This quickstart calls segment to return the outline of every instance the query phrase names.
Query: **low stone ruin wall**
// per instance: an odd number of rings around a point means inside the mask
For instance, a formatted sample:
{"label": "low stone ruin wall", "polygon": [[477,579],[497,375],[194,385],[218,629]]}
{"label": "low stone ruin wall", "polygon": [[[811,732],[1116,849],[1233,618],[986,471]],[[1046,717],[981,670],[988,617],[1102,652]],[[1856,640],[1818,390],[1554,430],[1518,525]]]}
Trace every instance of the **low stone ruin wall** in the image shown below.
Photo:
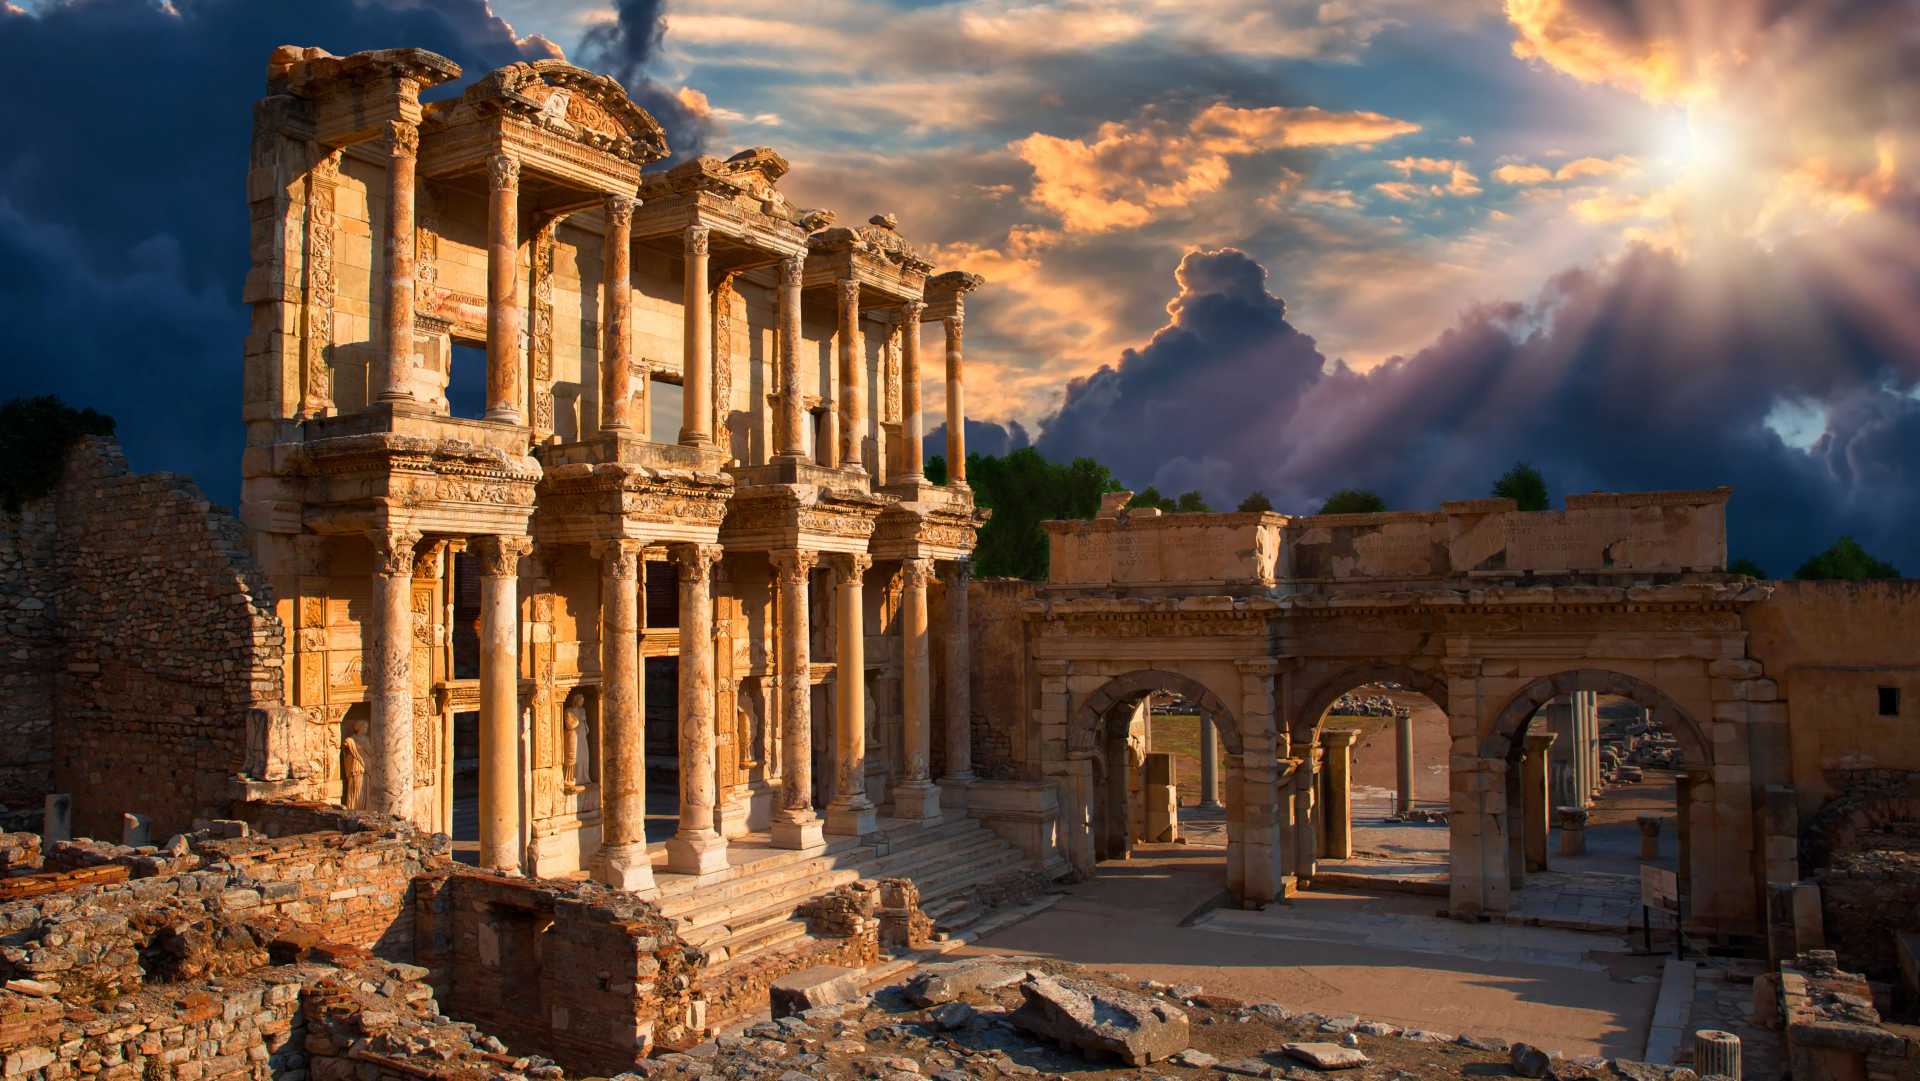
{"label": "low stone ruin wall", "polygon": [[1786,1034],[1791,1076],[1797,1081],[1913,1081],[1920,1078],[1920,1028],[1885,1024],[1875,1007],[1870,986],[1864,976],[1839,969],[1833,951],[1815,950],[1801,953],[1792,964],[1782,964],[1779,973],[1779,1015]]}
{"label": "low stone ruin wall", "polygon": [[1920,776],[1902,772],[1865,774],[1850,778],[1837,797],[1823,806],[1803,832],[1801,859],[1819,885],[1825,945],[1835,951],[1842,965],[1880,980],[1894,980],[1900,974],[1895,945],[1899,934],[1920,932]]}

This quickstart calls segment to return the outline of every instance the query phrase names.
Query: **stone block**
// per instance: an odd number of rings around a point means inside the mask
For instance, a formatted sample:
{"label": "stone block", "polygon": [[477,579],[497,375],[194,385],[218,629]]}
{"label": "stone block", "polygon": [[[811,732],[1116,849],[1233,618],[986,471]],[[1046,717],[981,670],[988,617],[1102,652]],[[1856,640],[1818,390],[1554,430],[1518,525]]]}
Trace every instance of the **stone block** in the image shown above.
{"label": "stone block", "polygon": [[1365,1065],[1371,1060],[1357,1048],[1348,1048],[1339,1044],[1323,1042],[1290,1042],[1282,1045],[1281,1050],[1288,1056],[1319,1070],[1340,1070],[1356,1068]]}
{"label": "stone block", "polygon": [[864,974],[861,970],[836,966],[814,966],[777,979],[769,985],[769,1006],[774,1019],[796,1015],[810,1008],[853,1002],[864,995]]}
{"label": "stone block", "polygon": [[1189,1022],[1185,1013],[1161,1000],[1089,981],[1037,976],[1020,985],[1026,1002],[1010,1016],[1015,1025],[1085,1054],[1117,1058],[1135,1067],[1161,1061],[1189,1046]]}

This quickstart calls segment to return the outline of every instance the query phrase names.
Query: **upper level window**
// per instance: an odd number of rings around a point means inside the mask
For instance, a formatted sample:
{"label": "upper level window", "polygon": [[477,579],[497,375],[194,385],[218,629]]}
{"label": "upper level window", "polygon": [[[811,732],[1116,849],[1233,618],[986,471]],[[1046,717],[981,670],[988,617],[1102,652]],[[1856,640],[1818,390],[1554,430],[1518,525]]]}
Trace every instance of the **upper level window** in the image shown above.
{"label": "upper level window", "polygon": [[1895,717],[1899,715],[1901,694],[1899,687],[1881,686],[1878,690],[1878,714],[1883,717]]}
{"label": "upper level window", "polygon": [[450,416],[469,419],[483,419],[486,412],[487,370],[487,351],[483,344],[455,340],[451,346],[449,383],[446,391]]}
{"label": "upper level window", "polygon": [[670,382],[656,376],[650,380],[649,387],[650,410],[649,415],[651,441],[659,443],[678,443],[683,419],[683,387],[677,382]]}

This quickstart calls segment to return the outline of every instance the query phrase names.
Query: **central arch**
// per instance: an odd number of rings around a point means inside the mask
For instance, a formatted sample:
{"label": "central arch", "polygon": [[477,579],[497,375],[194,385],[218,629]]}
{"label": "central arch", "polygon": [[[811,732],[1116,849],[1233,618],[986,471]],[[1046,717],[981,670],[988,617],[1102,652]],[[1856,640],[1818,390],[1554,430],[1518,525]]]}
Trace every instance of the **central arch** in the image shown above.
{"label": "central arch", "polygon": [[1180,673],[1159,669],[1141,669],[1113,678],[1086,698],[1079,712],[1076,730],[1092,738],[1097,748],[1104,723],[1115,708],[1154,691],[1167,690],[1176,692],[1216,719],[1222,741],[1230,755],[1238,756],[1244,752],[1238,722],[1234,714],[1214,691],[1198,680]]}
{"label": "central arch", "polygon": [[1577,692],[1591,692],[1629,699],[1649,710],[1653,721],[1676,735],[1690,768],[1707,769],[1712,766],[1711,743],[1694,717],[1666,692],[1637,677],[1606,669],[1581,668],[1535,679],[1517,690],[1497,715],[1480,748],[1482,758],[1512,760],[1519,752],[1516,739],[1536,712],[1555,698]]}

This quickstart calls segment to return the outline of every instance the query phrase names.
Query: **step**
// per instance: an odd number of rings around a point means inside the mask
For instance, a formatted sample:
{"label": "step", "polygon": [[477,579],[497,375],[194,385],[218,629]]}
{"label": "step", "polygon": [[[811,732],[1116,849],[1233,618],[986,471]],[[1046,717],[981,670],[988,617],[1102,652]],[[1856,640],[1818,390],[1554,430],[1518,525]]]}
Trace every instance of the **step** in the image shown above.
{"label": "step", "polygon": [[809,898],[863,878],[859,869],[824,866],[809,875],[788,879],[764,889],[730,895],[698,906],[693,906],[672,915],[684,927],[701,927],[723,922],[779,904],[794,907]]}
{"label": "step", "polygon": [[676,874],[666,870],[663,862],[656,861],[655,869],[663,911],[670,914],[675,907],[703,900],[712,896],[714,891],[791,871],[794,867],[825,858],[861,858],[867,850],[855,838],[831,837],[825,848],[810,851],[769,849],[755,845],[752,858],[732,865],[725,872],[706,878]]}
{"label": "step", "polygon": [[706,948],[711,964],[744,959],[806,936],[809,930],[803,920],[789,918],[753,928],[728,937]]}
{"label": "step", "polygon": [[771,866],[703,884],[696,892],[686,892],[662,902],[663,914],[677,916],[723,899],[750,894],[761,894],[791,881],[815,876],[826,870],[854,866],[871,856],[868,849],[854,848],[841,852],[793,853],[794,858],[760,861]]}
{"label": "step", "polygon": [[705,978],[710,980],[740,964],[750,964],[772,952],[801,943],[810,939],[803,925],[797,924],[777,936],[771,936],[734,952],[730,952],[724,957],[711,957],[705,972]]}
{"label": "step", "polygon": [[907,877],[918,881],[927,876],[1005,848],[1007,843],[988,831],[980,835],[957,838],[937,851],[915,850],[881,857],[860,866],[868,877]]}
{"label": "step", "polygon": [[984,883],[1009,870],[1022,866],[1027,862],[1023,853],[1009,845],[1005,851],[981,858],[965,866],[943,870],[916,881],[920,888],[923,906],[930,901],[939,901],[968,886]]}

